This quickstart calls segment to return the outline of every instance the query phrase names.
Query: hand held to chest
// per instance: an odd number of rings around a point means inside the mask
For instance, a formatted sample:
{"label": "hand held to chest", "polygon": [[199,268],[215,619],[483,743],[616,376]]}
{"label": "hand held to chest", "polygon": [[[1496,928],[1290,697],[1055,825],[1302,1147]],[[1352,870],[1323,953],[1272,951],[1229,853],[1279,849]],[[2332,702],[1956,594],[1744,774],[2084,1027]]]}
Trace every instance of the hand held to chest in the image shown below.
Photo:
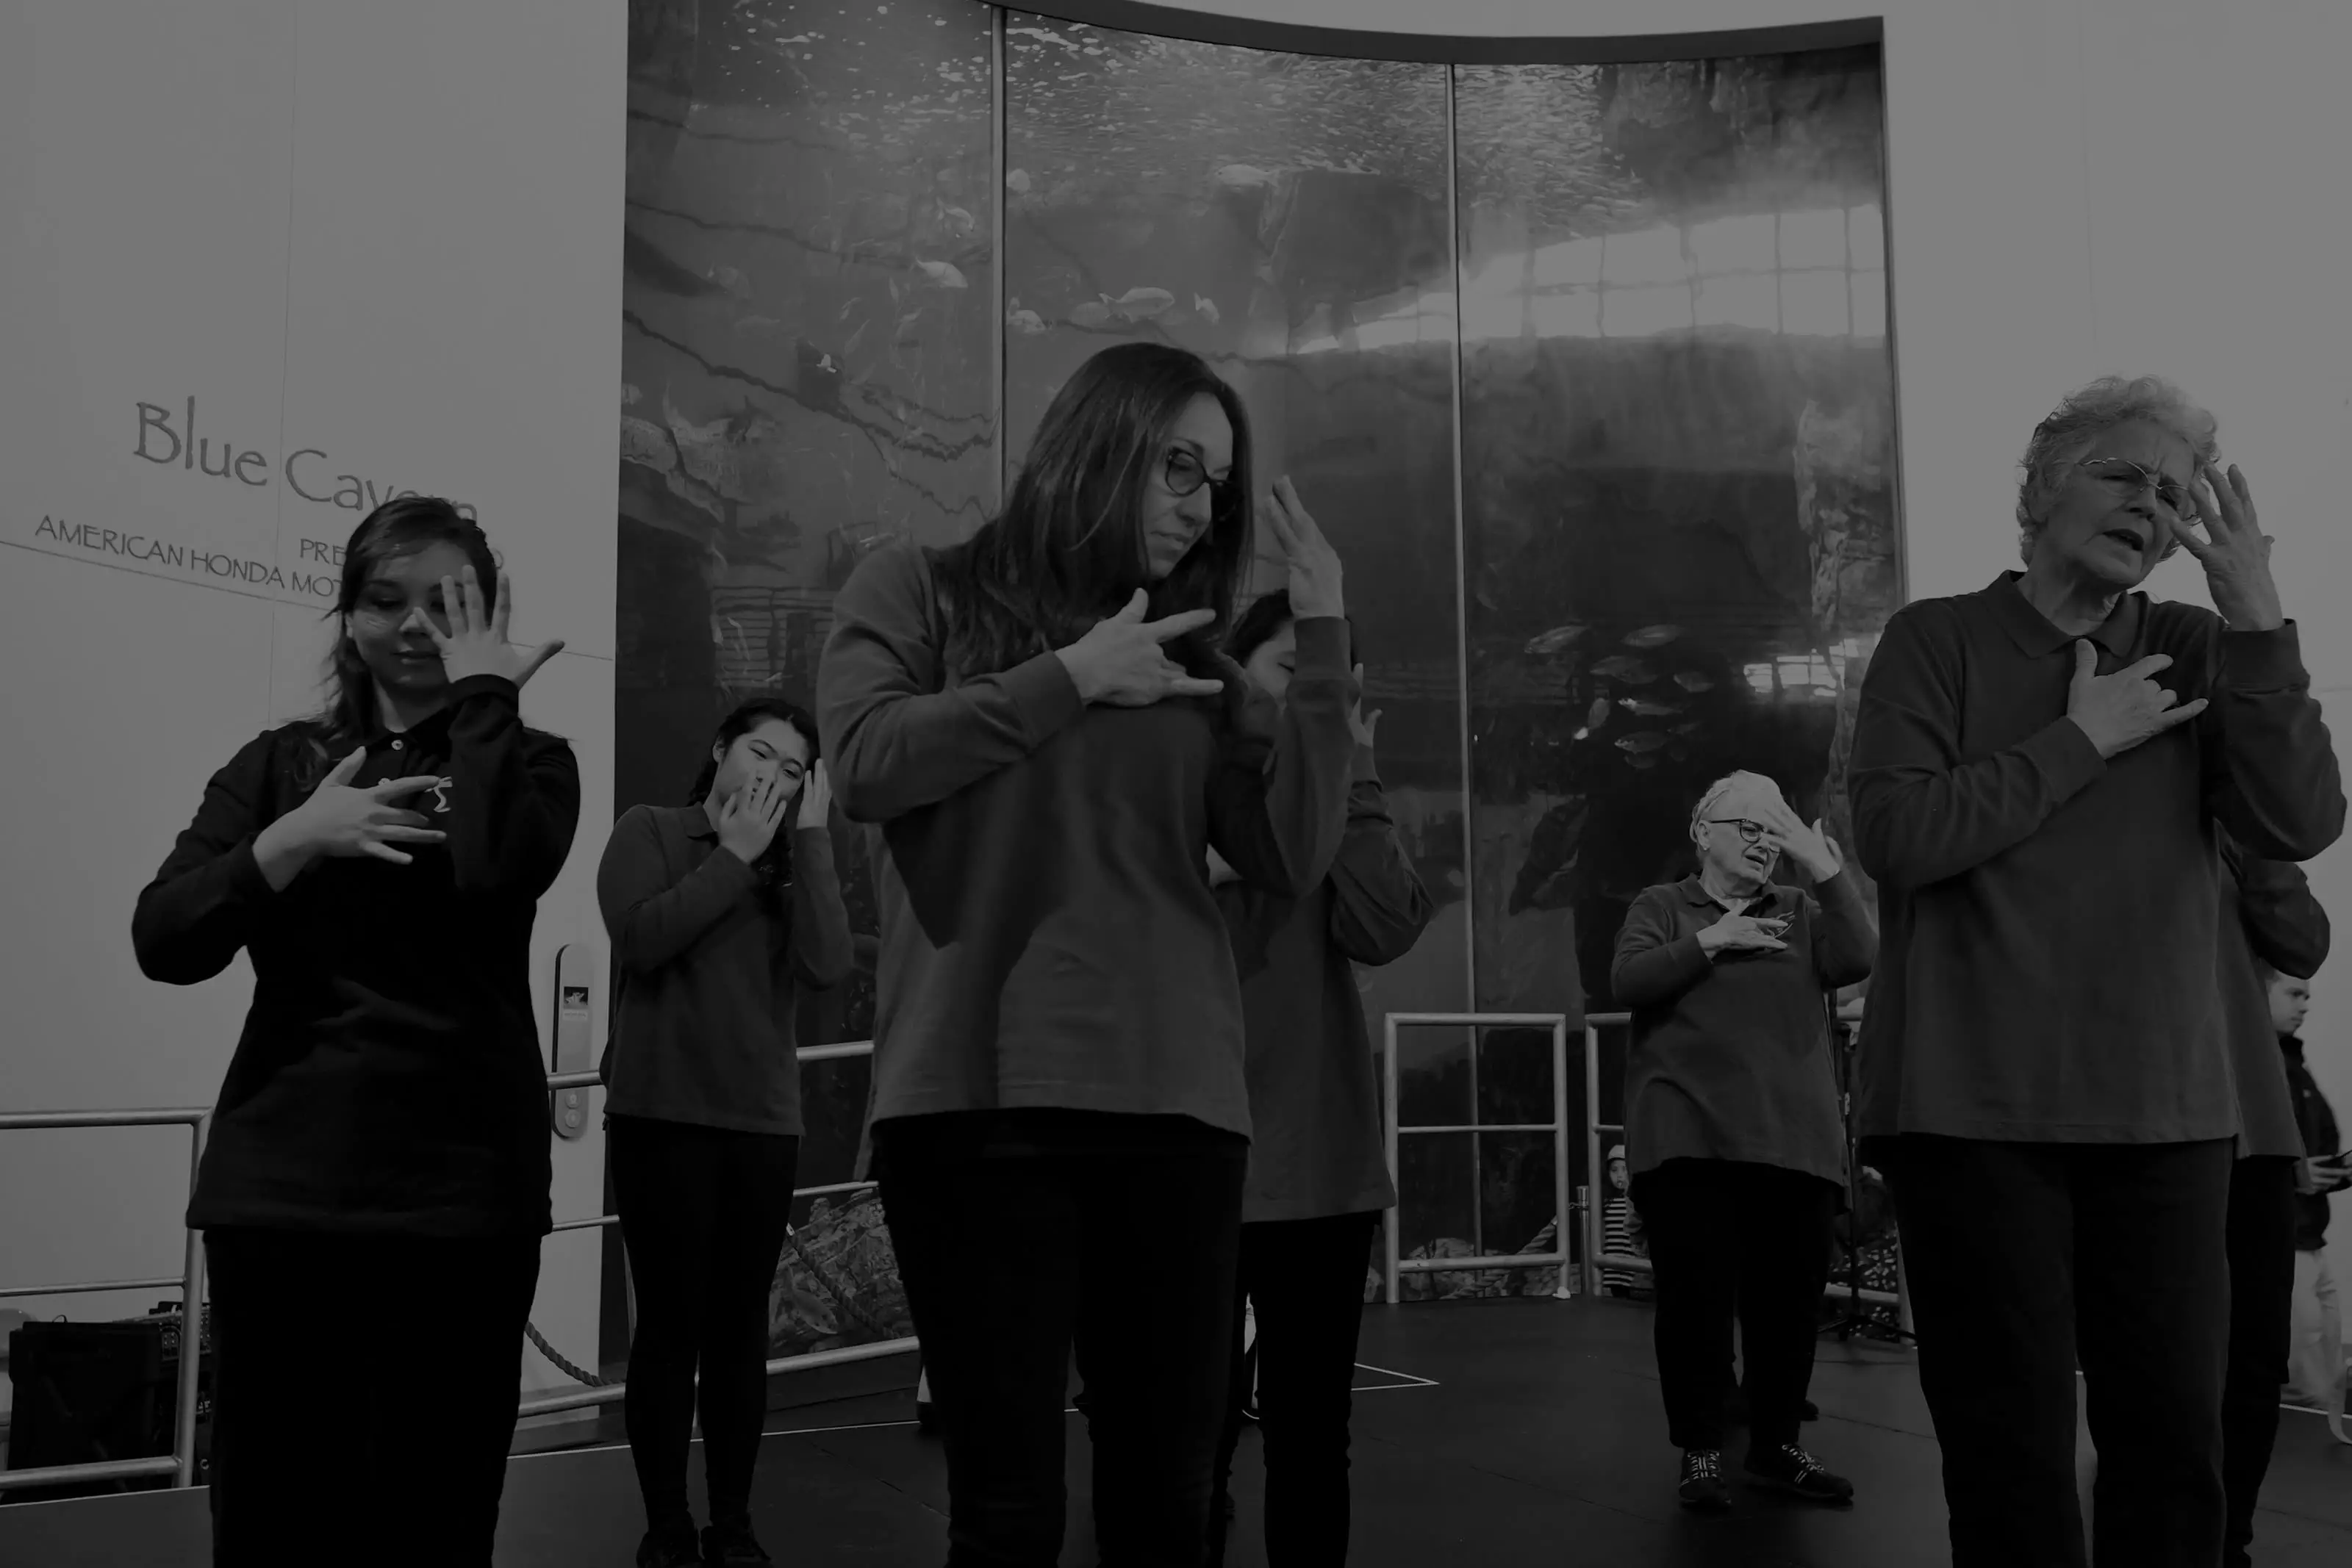
{"label": "hand held to chest", "polygon": [[2206,698],[2179,705],[2176,694],[2158,685],[2153,677],[2172,664],[2169,655],[2154,654],[2110,675],[2096,674],[2097,647],[2086,639],[2076,643],[2076,669],[2070,687],[2067,716],[2082,729],[2104,759],[2114,758],[2196,717],[2207,708]]}
{"label": "hand held to chest", "polygon": [[1149,596],[1139,589],[1124,609],[1098,622],[1076,642],[1055,652],[1086,703],[1133,707],[1150,706],[1172,696],[1217,696],[1223,689],[1219,682],[1192,677],[1166,653],[1165,643],[1210,622],[1215,616],[1208,610],[1187,611],[1152,622],[1144,620]]}
{"label": "hand held to chest", "polygon": [[398,844],[440,844],[447,835],[426,826],[426,818],[394,802],[441,783],[437,776],[405,776],[359,789],[350,784],[366,759],[364,747],[342,758],[305,802],[265,829],[255,841],[254,855],[272,890],[282,890],[314,856],[370,857],[404,865],[414,861]]}
{"label": "hand held to chest", "polygon": [[1710,961],[1724,952],[1763,952],[1785,950],[1787,945],[1780,939],[1789,924],[1784,920],[1764,919],[1739,914],[1728,914],[1697,934],[1698,946]]}

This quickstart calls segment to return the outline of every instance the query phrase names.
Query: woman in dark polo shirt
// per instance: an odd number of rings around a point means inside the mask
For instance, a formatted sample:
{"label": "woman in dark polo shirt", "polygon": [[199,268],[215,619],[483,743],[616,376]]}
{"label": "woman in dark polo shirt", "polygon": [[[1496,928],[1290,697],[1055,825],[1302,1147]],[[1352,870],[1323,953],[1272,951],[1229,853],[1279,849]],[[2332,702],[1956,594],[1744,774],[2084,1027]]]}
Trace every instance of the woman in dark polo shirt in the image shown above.
{"label": "woman in dark polo shirt", "polygon": [[[830,795],[811,716],[781,699],[753,699],[726,716],[684,807],[635,806],[616,822],[599,871],[597,893],[614,954],[614,1014],[605,1061],[610,1167],[636,1301],[625,1416],[649,1526],[636,1556],[639,1568],[770,1562],[750,1529],[749,1497],[766,1406],[769,1299],[791,1212],[802,1122],[793,1014],[800,988],[830,988],[850,972],[853,947],[826,824]],[[688,1458],[698,1406],[710,1522],[698,1542],[688,1500]]]}
{"label": "woman in dark polo shirt", "polygon": [[[1361,664],[1348,714],[1355,745],[1345,828],[1326,876],[1302,897],[1252,886],[1212,851],[1209,873],[1236,953],[1247,1039],[1246,1071],[1253,1136],[1243,1207],[1231,1388],[1217,1456],[1211,1568],[1224,1562],[1230,1473],[1244,1419],[1252,1363],[1240,1353],[1241,1298],[1255,1311],[1258,1405],[1265,1468],[1264,1536],[1270,1568],[1343,1563],[1351,1529],[1349,1455],[1352,1380],[1371,1239],[1381,1212],[1393,1203],[1372,1053],[1355,967],[1388,965],[1410,951],[1433,915],[1433,905],[1390,819],[1372,747],[1378,714],[1360,714]],[[1249,723],[1270,738],[1298,668],[1297,624],[1284,590],[1255,600],[1225,642],[1265,701],[1252,707]]]}
{"label": "woman in dark polo shirt", "polygon": [[[407,497],[377,507],[354,530],[344,553],[326,713],[263,733],[213,776],[197,813],[139,900],[131,932],[142,973],[171,984],[196,984],[220,975],[242,950],[253,967],[253,1001],[220,1093],[186,1223],[205,1235],[216,1364],[210,1496],[215,1564],[262,1568],[316,1560],[488,1568],[520,1396],[521,1346],[551,1216],[546,1071],[530,993],[534,910],[570,852],[580,803],[577,764],[569,744],[522,723],[520,691],[562,643],[523,650],[507,637],[513,594],[480,528],[441,498]],[[397,1372],[342,1379],[354,1311],[393,1328]]]}
{"label": "woman in dark polo shirt", "polygon": [[1049,405],[1003,511],[952,549],[893,548],[864,560],[840,593],[819,680],[821,721],[844,812],[880,827],[881,937],[870,1146],[948,1457],[952,1561],[1051,1567],[1064,1542],[1064,1413],[1073,1336],[1091,1396],[1097,1537],[1105,1560],[1137,1565],[1199,1563],[1223,1400],[1249,1118],[1242,1002],[1231,946],[1204,869],[1211,847],[1248,881],[1281,894],[1319,883],[1344,826],[1353,740],[1339,560],[1283,481],[1265,513],[1288,561],[1299,662],[1273,750],[1239,721],[1247,680],[1208,640],[1228,613],[1248,546],[1252,482],[1248,425],[1240,398],[1193,354],[1141,343],[1105,350],[1080,367]]}
{"label": "woman in dark polo shirt", "polygon": [[[1632,1195],[1649,1238],[1657,1301],[1654,1333],[1671,1441],[1684,1451],[1679,1490],[1685,1506],[1706,1512],[1727,1507],[1722,1455],[1736,1298],[1752,1435],[1743,1468],[1749,1481],[1835,1506],[1852,1501],[1852,1485],[1824,1469],[1798,1444],[1832,1243],[1832,1224],[1846,1186],[1845,1143],[1829,1031],[1829,996],[1870,974],[1876,944],[1869,915],[1834,843],[1795,816],[1770,779],[1743,771],[1717,782],[1697,803],[1689,827],[1700,870],[1680,883],[1647,889],[1632,906],[1617,943],[1612,987],[1633,1017],[1624,1097]],[[1784,852],[1815,882],[1814,895],[1770,881]]]}
{"label": "woman in dark polo shirt", "polygon": [[[2257,858],[2305,861],[2336,841],[2346,814],[2338,771],[2242,475],[2216,470],[2215,422],[2166,382],[2105,379],[2070,397],[2033,432],[2017,511],[2026,567],[1970,595],[1910,604],[1890,621],[1864,680],[1850,772],[1857,856],[1880,886],[1885,946],[1863,1024],[1857,1113],[1872,1161],[1892,1180],[1921,1345],[1921,1375],[1942,1447],[1955,1568],[2082,1563],[2084,1552],[2075,1480],[2075,1370],[2080,1363],[2099,1458],[2094,1556],[2101,1563],[2210,1567],[2223,1549],[2221,1414],[2230,1307],[2223,1228],[2240,1116],[2217,975],[2216,823]],[[2218,614],[2134,591],[2177,547],[2204,569]]]}

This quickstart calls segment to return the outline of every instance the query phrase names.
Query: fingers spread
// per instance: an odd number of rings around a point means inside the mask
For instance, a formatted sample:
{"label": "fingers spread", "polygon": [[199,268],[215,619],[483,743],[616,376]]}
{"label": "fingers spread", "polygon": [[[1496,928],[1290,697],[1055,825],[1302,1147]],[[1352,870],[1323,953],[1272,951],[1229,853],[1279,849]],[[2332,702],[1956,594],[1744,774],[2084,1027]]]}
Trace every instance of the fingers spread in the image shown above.
{"label": "fingers spread", "polygon": [[322,781],[325,785],[344,786],[354,777],[364,761],[366,751],[363,746],[354,749],[338,761]]}

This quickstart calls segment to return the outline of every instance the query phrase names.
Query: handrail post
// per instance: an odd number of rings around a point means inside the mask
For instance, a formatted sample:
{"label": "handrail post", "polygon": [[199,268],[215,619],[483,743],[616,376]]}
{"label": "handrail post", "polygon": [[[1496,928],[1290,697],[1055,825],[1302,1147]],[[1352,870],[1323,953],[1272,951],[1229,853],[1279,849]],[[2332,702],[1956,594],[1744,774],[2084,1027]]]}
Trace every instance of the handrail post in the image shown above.
{"label": "handrail post", "polygon": [[1602,1201],[1600,1130],[1599,1025],[1588,1015],[1585,1027],[1585,1072],[1587,1113],[1586,1186],[1588,1197],[1584,1216],[1586,1247],[1582,1270],[1588,1295],[1597,1293],[1600,1288],[1597,1260],[1601,1251],[1601,1211]]}
{"label": "handrail post", "polygon": [[[205,1312],[204,1294],[205,1261],[203,1234],[191,1226],[186,1233],[175,1420],[174,1454],[179,1465],[173,1481],[174,1488],[191,1488],[196,1483],[196,1429]],[[190,1192],[192,1200],[204,1153],[210,1118],[208,1113],[191,1124]]]}
{"label": "handrail post", "polygon": [[1402,1184],[1399,1159],[1399,1108],[1398,1025],[1393,1014],[1384,1017],[1383,1096],[1386,1113],[1384,1133],[1387,1159],[1394,1201],[1388,1210],[1384,1230],[1384,1276],[1386,1304],[1399,1305],[1399,1283],[1400,1230],[1402,1220]]}
{"label": "handrail post", "polygon": [[1553,1024],[1553,1061],[1555,1175],[1557,1228],[1563,1258],[1557,1279],[1555,1299],[1570,1299],[1574,1293],[1567,1255],[1570,1250],[1569,1239],[1573,1232],[1570,1171],[1570,1139],[1566,1083],[1567,1071],[1567,1022],[1565,1014]]}

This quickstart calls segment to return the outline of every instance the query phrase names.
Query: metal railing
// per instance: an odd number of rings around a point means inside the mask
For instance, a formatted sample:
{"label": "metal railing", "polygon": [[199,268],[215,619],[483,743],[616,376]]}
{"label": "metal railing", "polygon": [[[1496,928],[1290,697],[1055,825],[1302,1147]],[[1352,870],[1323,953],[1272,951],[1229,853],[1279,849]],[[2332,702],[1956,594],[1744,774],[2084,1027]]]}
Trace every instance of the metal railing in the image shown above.
{"label": "metal railing", "polygon": [[[1389,1208],[1384,1222],[1385,1293],[1388,1304],[1398,1304],[1402,1272],[1462,1272],[1495,1269],[1558,1266],[1561,1272],[1556,1296],[1569,1295],[1568,1270],[1571,1262],[1570,1187],[1570,1121],[1568,1112],[1567,1016],[1562,1013],[1390,1013],[1385,1016],[1383,1065],[1384,1117],[1387,1161],[1392,1184],[1400,1184],[1399,1136],[1467,1133],[1472,1139],[1474,1184],[1479,1170],[1478,1140],[1483,1134],[1551,1133],[1554,1144],[1556,1250],[1491,1257],[1400,1259],[1401,1206]],[[1483,1027],[1549,1028],[1552,1034],[1554,1120],[1546,1124],[1489,1124],[1477,1122],[1477,1030]],[[1469,1046],[1469,1103],[1472,1121],[1461,1124],[1400,1125],[1398,1036],[1400,1027],[1467,1027],[1473,1031]],[[1474,1238],[1484,1239],[1474,1207]]]}
{"label": "metal railing", "polygon": [[[176,1278],[83,1282],[0,1290],[0,1299],[180,1287],[182,1299],[173,1445],[169,1456],[43,1467],[20,1470],[0,1470],[0,1490],[75,1482],[105,1481],[170,1474],[174,1487],[191,1487],[194,1482],[197,1390],[200,1366],[204,1259],[200,1233],[190,1229],[186,1237],[183,1274]],[[174,1125],[187,1125],[193,1134],[188,1178],[192,1192],[212,1117],[209,1109],[184,1108],[133,1111],[0,1113],[0,1131]]]}
{"label": "metal railing", "polygon": [[[1602,1027],[1628,1027],[1632,1021],[1631,1012],[1588,1014],[1585,1025],[1585,1065],[1588,1153],[1586,1190],[1592,1196],[1583,1205],[1585,1237],[1583,1276],[1588,1292],[1598,1291],[1600,1271],[1604,1268],[1629,1272],[1654,1273],[1651,1260],[1634,1254],[1605,1252],[1603,1238],[1604,1168],[1601,1157],[1603,1134],[1624,1134],[1623,1124],[1600,1122],[1600,1031]],[[1860,1302],[1896,1308],[1906,1331],[1910,1328],[1908,1301],[1901,1291],[1889,1292],[1853,1286],[1850,1281],[1832,1281],[1825,1286],[1824,1295],[1849,1297]]]}
{"label": "metal railing", "polygon": [[[173,1447],[171,1455],[0,1471],[0,1490],[170,1475],[176,1489],[195,1484],[197,1392],[201,1356],[204,1259],[201,1232],[187,1231],[184,1271],[181,1276],[0,1288],[0,1300],[179,1287],[182,1300]],[[0,1114],[0,1130],[42,1130],[186,1124],[193,1132],[188,1183],[193,1193],[211,1120],[209,1109],[184,1108],[110,1112],[83,1111]],[[910,1336],[769,1360],[770,1374],[814,1369],[919,1350],[918,1339]],[[625,1396],[625,1383],[614,1383],[520,1400],[517,1419],[617,1402]],[[800,1048],[796,1054],[802,1062],[872,1055],[873,1042],[866,1040]],[[549,1092],[602,1085],[599,1072],[589,1071],[548,1075]],[[829,1196],[866,1189],[871,1181],[850,1181],[794,1189],[795,1198]],[[617,1215],[605,1214],[555,1223],[553,1233],[600,1228],[617,1223]]]}

